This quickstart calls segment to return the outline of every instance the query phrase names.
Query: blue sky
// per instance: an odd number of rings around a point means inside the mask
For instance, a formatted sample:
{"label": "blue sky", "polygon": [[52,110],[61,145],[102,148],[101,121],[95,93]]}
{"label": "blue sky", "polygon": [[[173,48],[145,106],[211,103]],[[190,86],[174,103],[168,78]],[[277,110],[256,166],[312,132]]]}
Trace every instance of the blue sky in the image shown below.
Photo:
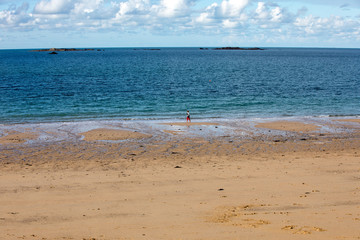
{"label": "blue sky", "polygon": [[360,0],[282,0],[266,1],[244,0],[21,0],[0,0],[0,49],[67,47],[212,47],[216,46],[271,47],[337,47],[360,48]]}

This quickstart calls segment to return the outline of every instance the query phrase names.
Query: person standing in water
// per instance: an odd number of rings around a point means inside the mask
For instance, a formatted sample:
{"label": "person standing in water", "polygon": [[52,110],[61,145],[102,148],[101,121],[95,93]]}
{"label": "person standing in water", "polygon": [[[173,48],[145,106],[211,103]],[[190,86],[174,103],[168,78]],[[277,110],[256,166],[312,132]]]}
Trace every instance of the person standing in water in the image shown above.
{"label": "person standing in water", "polygon": [[187,116],[186,120],[187,122],[191,122],[190,115],[189,111],[187,111]]}

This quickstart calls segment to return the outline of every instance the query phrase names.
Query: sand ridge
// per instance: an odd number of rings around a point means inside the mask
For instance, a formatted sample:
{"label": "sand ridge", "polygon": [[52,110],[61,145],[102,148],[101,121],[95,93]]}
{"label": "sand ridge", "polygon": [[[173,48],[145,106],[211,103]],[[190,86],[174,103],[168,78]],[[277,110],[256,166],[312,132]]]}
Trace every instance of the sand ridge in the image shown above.
{"label": "sand ridge", "polygon": [[103,140],[119,140],[134,139],[138,139],[152,137],[149,135],[133,131],[124,130],[112,129],[107,129],[101,128],[103,129],[95,129],[85,132],[79,134],[83,136],[84,136],[84,140],[88,141]]}
{"label": "sand ridge", "polygon": [[310,132],[315,131],[320,129],[320,127],[314,124],[311,124],[293,121],[274,121],[276,122],[271,122],[261,123],[257,124],[256,127],[261,128],[265,128],[269,129],[285,131],[298,132]]}
{"label": "sand ridge", "polygon": [[30,140],[37,139],[38,135],[38,134],[34,132],[24,131],[26,132],[12,131],[7,131],[5,135],[0,137],[0,144],[18,144],[23,143]]}

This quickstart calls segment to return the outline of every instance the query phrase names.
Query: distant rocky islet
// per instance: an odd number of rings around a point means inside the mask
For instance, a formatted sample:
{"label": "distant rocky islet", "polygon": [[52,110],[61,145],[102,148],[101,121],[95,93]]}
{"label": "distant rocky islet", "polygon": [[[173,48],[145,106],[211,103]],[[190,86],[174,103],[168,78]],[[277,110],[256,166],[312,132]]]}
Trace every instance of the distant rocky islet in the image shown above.
{"label": "distant rocky islet", "polygon": [[[264,49],[257,47],[248,48],[234,47],[222,47],[218,48],[214,48],[213,50],[264,50]],[[200,50],[209,50],[209,48],[200,48]]]}
{"label": "distant rocky islet", "polygon": [[[43,49],[31,50],[31,52],[49,52],[49,54],[57,54],[57,52],[62,52],[81,51],[95,51],[95,49],[87,48],[83,49],[73,48],[50,48],[48,49]],[[264,49],[257,47],[248,48],[234,47],[221,47],[217,48],[200,48],[200,50],[242,50],[253,50],[251,51],[258,50],[264,50]],[[162,50],[160,49],[133,49],[136,50]],[[103,50],[97,49],[97,51],[105,51]]]}
{"label": "distant rocky islet", "polygon": [[[81,51],[95,51],[95,49],[85,48],[86,49],[70,48],[51,48],[49,49],[43,49],[31,50],[31,52],[49,52],[49,54],[57,54],[57,52],[64,52]],[[97,51],[103,51],[105,50],[97,49]]]}

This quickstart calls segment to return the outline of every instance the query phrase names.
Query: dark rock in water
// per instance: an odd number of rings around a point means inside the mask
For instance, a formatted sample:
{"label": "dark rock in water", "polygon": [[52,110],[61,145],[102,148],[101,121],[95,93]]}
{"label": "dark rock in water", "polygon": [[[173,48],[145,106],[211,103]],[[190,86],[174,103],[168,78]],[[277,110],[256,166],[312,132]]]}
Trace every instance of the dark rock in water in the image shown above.
{"label": "dark rock in water", "polygon": [[148,49],[144,48],[146,49],[139,49],[135,48],[132,50],[139,50],[152,51],[160,51],[161,49],[156,48]]}
{"label": "dark rock in water", "polygon": [[49,54],[57,54],[59,53],[52,51],[54,52],[50,52]]}
{"label": "dark rock in water", "polygon": [[215,48],[215,50],[264,50],[264,49],[256,47],[252,48],[248,48],[232,47],[222,47],[220,48]]}
{"label": "dark rock in water", "polygon": [[[67,48],[51,48],[49,49],[43,49],[35,50],[31,50],[31,52],[55,52],[56,50],[56,52],[73,51],[92,51],[95,49],[83,49]],[[50,53],[52,54],[54,53]]]}

